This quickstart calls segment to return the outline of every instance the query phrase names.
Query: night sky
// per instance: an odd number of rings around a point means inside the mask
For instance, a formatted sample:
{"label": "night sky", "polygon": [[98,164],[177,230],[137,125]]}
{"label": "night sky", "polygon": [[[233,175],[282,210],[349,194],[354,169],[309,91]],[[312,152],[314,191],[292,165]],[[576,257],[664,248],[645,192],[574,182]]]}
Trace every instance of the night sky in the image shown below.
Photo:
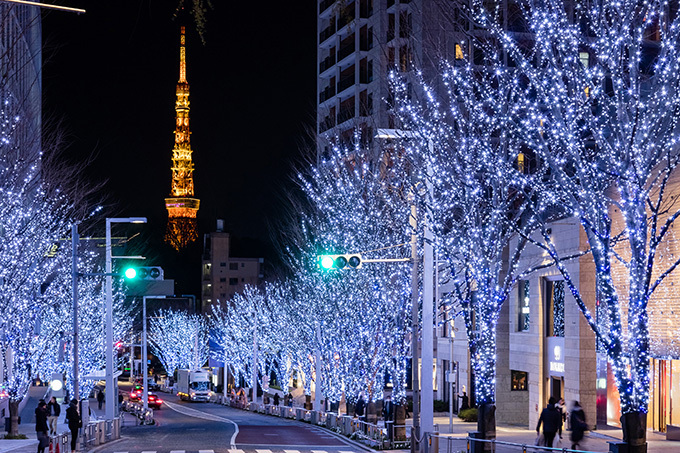
{"label": "night sky", "polygon": [[[281,196],[292,186],[292,166],[311,151],[309,131],[314,127],[316,79],[316,10],[313,3],[272,1],[247,3],[213,0],[213,9],[208,12],[204,46],[191,19],[173,20],[175,0],[100,1],[66,0],[58,3],[88,10],[84,16],[54,11],[43,14],[44,67],[43,82],[45,124],[66,133],[65,156],[77,164],[93,159],[82,175],[92,181],[107,180],[104,192],[108,216],[146,216],[150,223],[141,229],[150,264],[163,265],[167,278],[175,278],[179,293],[198,292],[200,280],[200,249],[204,232],[214,231],[216,218],[224,218],[226,230],[232,234],[234,256],[262,256],[276,266],[276,253],[270,239],[270,225],[276,225],[282,214]],[[173,145],[175,89],[179,72],[179,27],[183,22],[187,27],[187,78],[191,88],[191,122],[195,194],[201,201],[199,213],[199,245],[179,255],[161,243],[167,217],[163,199],[170,194],[171,154]]]}

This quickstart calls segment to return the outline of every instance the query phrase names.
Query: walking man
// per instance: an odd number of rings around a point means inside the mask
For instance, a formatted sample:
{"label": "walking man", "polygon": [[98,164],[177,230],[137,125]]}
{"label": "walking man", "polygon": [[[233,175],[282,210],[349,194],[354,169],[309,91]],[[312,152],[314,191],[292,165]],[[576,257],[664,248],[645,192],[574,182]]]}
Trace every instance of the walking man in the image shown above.
{"label": "walking man", "polygon": [[554,439],[558,431],[560,431],[562,426],[562,415],[555,406],[557,401],[554,397],[550,397],[546,408],[541,413],[536,429],[537,434],[540,434],[540,428],[543,424],[543,433],[546,447],[552,447]]}
{"label": "walking man", "polygon": [[39,440],[37,453],[44,453],[45,448],[49,446],[49,441],[47,421],[47,410],[45,401],[42,399],[40,399],[38,406],[35,410],[36,422],[36,433],[38,441]]}
{"label": "walking man", "polygon": [[98,409],[101,410],[102,408],[103,403],[105,399],[105,396],[102,388],[98,392],[97,397],[98,405]]}
{"label": "walking man", "polygon": [[57,434],[57,424],[61,409],[54,396],[53,396],[47,404],[47,418],[48,422],[49,434],[53,436]]}
{"label": "walking man", "polygon": [[71,452],[77,452],[76,447],[79,433],[79,429],[82,425],[82,420],[79,413],[78,408],[78,403],[76,399],[72,399],[68,408],[66,411],[66,417],[71,435]]}
{"label": "walking man", "polygon": [[388,437],[391,442],[393,440],[393,436],[394,414],[394,405],[391,400],[391,396],[387,395],[384,402],[382,412],[384,420],[384,423],[388,433]]}

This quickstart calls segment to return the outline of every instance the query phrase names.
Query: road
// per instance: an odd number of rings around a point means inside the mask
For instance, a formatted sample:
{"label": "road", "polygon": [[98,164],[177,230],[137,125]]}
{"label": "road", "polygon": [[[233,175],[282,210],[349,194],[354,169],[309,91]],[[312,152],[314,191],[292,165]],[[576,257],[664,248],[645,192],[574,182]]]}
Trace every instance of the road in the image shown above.
{"label": "road", "polygon": [[171,453],[187,452],[216,453],[359,453],[365,450],[338,437],[324,429],[294,421],[244,411],[211,403],[192,403],[180,401],[176,396],[159,393],[164,402],[161,410],[154,410],[154,417],[158,424],[150,426],[135,426],[132,415],[126,414],[121,440],[98,447],[95,451],[99,453]]}

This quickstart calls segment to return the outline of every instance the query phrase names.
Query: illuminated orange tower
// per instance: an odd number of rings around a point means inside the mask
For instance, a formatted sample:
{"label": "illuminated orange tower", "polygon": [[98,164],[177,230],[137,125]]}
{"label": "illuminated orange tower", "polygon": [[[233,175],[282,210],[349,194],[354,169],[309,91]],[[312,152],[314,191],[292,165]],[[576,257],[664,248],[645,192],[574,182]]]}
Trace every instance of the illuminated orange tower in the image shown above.
{"label": "illuminated orange tower", "polygon": [[165,241],[178,251],[197,240],[198,235],[196,221],[200,200],[194,197],[192,150],[190,144],[189,111],[189,86],[186,77],[185,27],[181,27],[180,42],[180,70],[179,79],[176,90],[176,108],[175,142],[172,154],[172,183],[170,197],[165,199],[165,204],[168,211],[168,222],[165,237]]}

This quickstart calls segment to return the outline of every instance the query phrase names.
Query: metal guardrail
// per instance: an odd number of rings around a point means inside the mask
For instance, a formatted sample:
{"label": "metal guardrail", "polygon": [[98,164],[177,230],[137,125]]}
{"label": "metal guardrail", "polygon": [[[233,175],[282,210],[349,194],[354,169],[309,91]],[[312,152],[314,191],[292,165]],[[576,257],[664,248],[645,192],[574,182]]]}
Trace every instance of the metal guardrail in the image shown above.
{"label": "metal guardrail", "polygon": [[[107,442],[120,438],[120,418],[117,418],[112,421],[99,420],[93,421],[80,429],[77,444],[79,451],[84,451]],[[71,453],[71,432],[65,432],[50,437],[50,442],[49,453]]]}
{"label": "metal guardrail", "polygon": [[425,453],[481,453],[486,451],[490,451],[498,453],[546,453],[550,452],[571,453],[594,453],[586,450],[577,450],[566,448],[558,448],[517,443],[488,439],[477,439],[469,436],[463,437],[444,436],[434,433],[425,433]]}

